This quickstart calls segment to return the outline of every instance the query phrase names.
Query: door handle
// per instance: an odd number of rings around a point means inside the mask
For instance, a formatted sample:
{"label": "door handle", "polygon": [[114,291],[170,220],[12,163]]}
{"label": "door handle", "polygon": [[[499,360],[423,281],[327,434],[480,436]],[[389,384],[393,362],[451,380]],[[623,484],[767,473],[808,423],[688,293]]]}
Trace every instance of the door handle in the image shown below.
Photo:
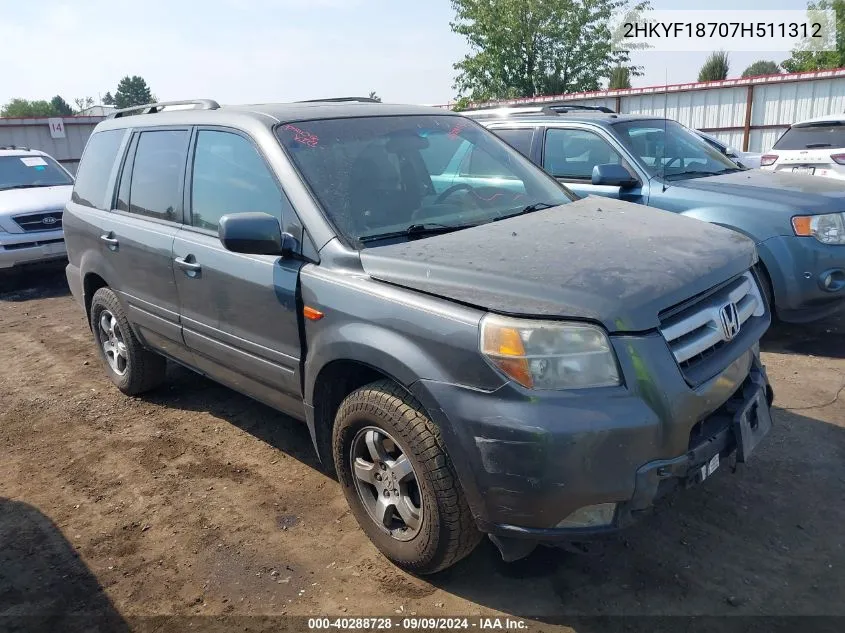
{"label": "door handle", "polygon": [[174,258],[174,261],[178,267],[185,271],[188,276],[196,276],[201,270],[201,265],[195,261],[189,261],[189,258],[194,259],[192,255],[189,255],[184,258],[180,257]]}
{"label": "door handle", "polygon": [[118,249],[119,243],[118,239],[114,237],[112,231],[106,234],[100,235],[100,240],[106,243],[109,249],[114,251]]}

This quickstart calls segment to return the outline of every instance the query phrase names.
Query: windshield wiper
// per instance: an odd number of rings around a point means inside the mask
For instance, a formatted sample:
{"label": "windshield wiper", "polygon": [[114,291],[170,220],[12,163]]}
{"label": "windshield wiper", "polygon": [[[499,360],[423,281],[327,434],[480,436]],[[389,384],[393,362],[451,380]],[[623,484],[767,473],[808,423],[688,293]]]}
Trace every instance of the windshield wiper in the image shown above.
{"label": "windshield wiper", "polygon": [[0,188],[0,190],[8,190],[16,189],[35,188],[46,187],[61,186],[58,184],[18,184]]}
{"label": "windshield wiper", "polygon": [[668,174],[663,177],[668,180],[680,177],[688,176],[693,178],[713,176],[740,171],[746,171],[743,169],[738,167],[736,168],[729,168],[719,171],[694,170]]}
{"label": "windshield wiper", "polygon": [[544,202],[538,202],[526,206],[516,212],[493,219],[495,220],[499,220],[518,216],[553,207],[558,206],[560,204]]}
{"label": "windshield wiper", "polygon": [[358,238],[358,241],[365,243],[372,241],[402,237],[414,238],[451,232],[474,226],[476,224],[454,225],[448,225],[432,223],[421,223],[417,224],[412,224],[403,230],[362,236]]}

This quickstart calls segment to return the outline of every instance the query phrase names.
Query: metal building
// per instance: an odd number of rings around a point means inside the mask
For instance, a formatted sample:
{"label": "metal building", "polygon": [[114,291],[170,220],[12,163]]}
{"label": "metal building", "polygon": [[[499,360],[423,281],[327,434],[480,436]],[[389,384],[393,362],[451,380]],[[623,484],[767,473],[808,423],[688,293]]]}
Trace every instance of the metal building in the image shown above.
{"label": "metal building", "polygon": [[803,73],[773,75],[750,78],[615,90],[609,90],[496,101],[472,106],[579,103],[585,105],[603,105],[620,113],[649,115],[674,119],[689,127],[707,132],[734,147],[747,151],[765,152],[769,149],[790,124],[813,117],[835,113],[845,113],[845,68]]}
{"label": "metal building", "polygon": [[0,118],[0,147],[10,146],[23,147],[44,151],[64,165],[71,173],[75,173],[85,145],[94,127],[105,117],[97,116],[69,116],[50,118],[35,117],[29,118]]}

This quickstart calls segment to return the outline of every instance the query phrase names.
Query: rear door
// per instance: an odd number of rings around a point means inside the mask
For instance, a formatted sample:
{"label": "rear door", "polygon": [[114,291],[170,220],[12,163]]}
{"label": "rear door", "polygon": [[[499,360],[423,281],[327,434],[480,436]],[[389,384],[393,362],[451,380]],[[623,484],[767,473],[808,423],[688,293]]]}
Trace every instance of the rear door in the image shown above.
{"label": "rear door", "polygon": [[121,169],[111,212],[102,216],[99,239],[103,259],[109,271],[107,280],[123,301],[130,320],[146,343],[181,361],[190,359],[183,342],[179,320],[179,310],[172,258],[173,241],[182,223],[182,195],[190,129],[186,127],[169,128],[144,128],[133,132]]}
{"label": "rear door", "polygon": [[644,202],[642,186],[624,189],[614,186],[601,186],[592,184],[592,175],[594,166],[602,164],[620,164],[627,168],[632,174],[636,173],[614,145],[603,135],[599,132],[576,127],[569,128],[557,127],[547,129],[545,133],[541,167],[580,196],[593,195],[617,198],[638,203]]}
{"label": "rear door", "polygon": [[302,228],[279,184],[254,142],[240,131],[217,127],[196,128],[193,138],[185,199],[188,211],[185,228],[177,234],[173,250],[176,282],[185,341],[193,353],[195,365],[213,378],[300,418],[303,414],[300,380],[301,349],[298,316],[298,278],[302,261],[274,256],[237,254],[224,249],[218,238],[218,222],[223,215],[241,212],[264,212],[276,216],[284,230],[302,240]]}

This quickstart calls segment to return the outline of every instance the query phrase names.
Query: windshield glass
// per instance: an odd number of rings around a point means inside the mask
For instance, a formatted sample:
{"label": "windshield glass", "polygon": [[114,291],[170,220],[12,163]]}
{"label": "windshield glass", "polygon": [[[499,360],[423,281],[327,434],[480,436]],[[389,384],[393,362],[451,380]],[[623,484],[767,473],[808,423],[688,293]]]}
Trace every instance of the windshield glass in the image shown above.
{"label": "windshield glass", "polygon": [[71,178],[50,157],[34,155],[26,155],[24,156],[0,156],[0,190],[19,188],[41,187],[73,184]]}
{"label": "windshield glass", "polygon": [[614,125],[618,137],[639,160],[642,166],[652,176],[661,176],[668,180],[675,180],[719,174],[741,169],[735,163],[700,137],[675,121],[651,120],[621,122]]}
{"label": "windshield glass", "polygon": [[798,150],[818,148],[845,148],[845,125],[838,122],[824,122],[790,127],[774,145],[773,150]]}
{"label": "windshield glass", "polygon": [[[333,224],[350,240],[368,242],[388,234],[429,227],[445,230],[475,225],[534,210],[532,206],[557,205],[570,202],[575,196],[505,143],[473,121],[454,115],[388,116],[320,120],[283,124],[276,130],[279,139]],[[423,236],[425,231],[410,231],[406,238]]]}

